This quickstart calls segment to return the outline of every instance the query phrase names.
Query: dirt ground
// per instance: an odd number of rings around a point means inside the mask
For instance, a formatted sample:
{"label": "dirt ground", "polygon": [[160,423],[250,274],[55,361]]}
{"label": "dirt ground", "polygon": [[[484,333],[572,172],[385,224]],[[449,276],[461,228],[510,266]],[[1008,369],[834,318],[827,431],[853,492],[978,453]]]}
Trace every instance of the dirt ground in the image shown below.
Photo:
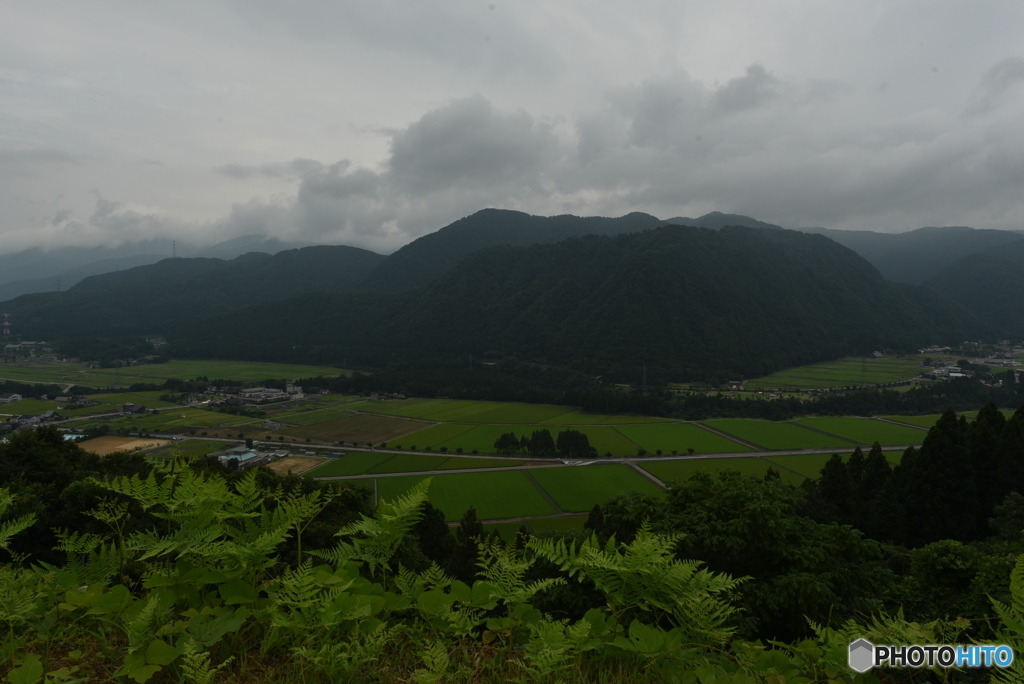
{"label": "dirt ground", "polygon": [[169,444],[168,440],[156,439],[143,439],[131,437],[104,436],[80,442],[81,449],[100,455],[106,455],[116,451],[130,451],[140,447],[147,450]]}
{"label": "dirt ground", "polygon": [[292,474],[299,474],[325,462],[328,459],[307,457],[299,457],[292,456],[273,461],[266,466],[279,475],[287,475],[290,470]]}

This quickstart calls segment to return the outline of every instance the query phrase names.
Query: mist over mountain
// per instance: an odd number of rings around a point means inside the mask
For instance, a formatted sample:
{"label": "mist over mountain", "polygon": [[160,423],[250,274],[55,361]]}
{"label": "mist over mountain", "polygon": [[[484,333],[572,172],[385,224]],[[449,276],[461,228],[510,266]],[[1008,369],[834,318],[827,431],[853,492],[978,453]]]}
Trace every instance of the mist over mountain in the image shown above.
{"label": "mist over mountain", "polygon": [[1021,232],[960,227],[926,227],[902,233],[882,233],[870,231],[854,231],[819,228],[802,228],[800,231],[824,235],[853,250],[869,261],[890,281],[923,284],[937,273],[966,255],[1020,240],[1024,236]]}
{"label": "mist over mountain", "polygon": [[23,294],[56,290],[58,277],[61,289],[68,289],[86,277],[157,262],[174,255],[181,257],[204,257],[230,260],[245,253],[257,251],[272,254],[285,250],[308,246],[308,243],[288,243],[273,237],[258,235],[247,235],[204,247],[181,241],[158,239],[127,242],[114,247],[62,247],[46,250],[34,248],[15,253],[0,255],[0,301],[12,299]]}
{"label": "mist over mountain", "polygon": [[926,285],[968,308],[980,318],[1012,337],[1024,337],[1024,237],[1013,242],[992,247],[981,252],[963,256],[927,280]]}

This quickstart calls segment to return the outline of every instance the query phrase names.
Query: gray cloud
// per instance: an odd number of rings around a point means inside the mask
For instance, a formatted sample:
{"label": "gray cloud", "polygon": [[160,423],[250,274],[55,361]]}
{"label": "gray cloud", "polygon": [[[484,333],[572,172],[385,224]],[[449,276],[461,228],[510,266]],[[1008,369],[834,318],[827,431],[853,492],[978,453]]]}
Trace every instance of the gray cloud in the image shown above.
{"label": "gray cloud", "polygon": [[977,88],[975,99],[968,107],[966,111],[971,115],[987,114],[996,108],[1007,92],[1024,82],[1024,57],[1009,57],[995,64],[984,73]]}
{"label": "gray cloud", "polygon": [[493,2],[413,3],[303,0],[288,6],[263,0],[223,0],[170,6],[55,0],[52,13],[30,3],[6,7],[0,42],[0,252],[34,245],[105,244],[146,236],[176,237],[202,244],[256,232],[309,241],[347,242],[385,252],[485,206],[507,207],[537,213],[695,215],[716,209],[746,213],[781,225],[906,230],[929,224],[1024,228],[1022,59],[1018,40],[1024,5],[1014,0],[992,0],[984,14],[954,0],[919,0],[875,5],[737,0],[691,4],[644,0],[626,5],[599,0]]}

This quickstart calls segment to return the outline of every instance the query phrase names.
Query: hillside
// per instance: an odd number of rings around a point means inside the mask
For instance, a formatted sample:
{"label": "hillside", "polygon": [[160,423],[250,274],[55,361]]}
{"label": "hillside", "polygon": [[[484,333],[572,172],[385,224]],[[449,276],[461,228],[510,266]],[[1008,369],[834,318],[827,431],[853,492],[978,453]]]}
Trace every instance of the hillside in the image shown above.
{"label": "hillside", "polygon": [[764,374],[780,368],[884,348],[902,349],[980,334],[984,328],[964,309],[923,288],[886,282],[862,257],[826,238],[793,231],[726,228],[719,231],[683,226],[665,226],[639,233],[572,238],[558,243],[523,246],[501,245],[476,252],[430,284],[405,293],[300,297],[198,324],[199,335],[186,330],[172,334],[174,353],[212,357],[321,360],[345,357],[368,365],[407,364],[475,356],[508,357],[614,377],[633,377],[644,364],[678,379]]}
{"label": "hillside", "polygon": [[851,231],[820,228],[803,228],[804,232],[824,235],[860,254],[878,269],[886,279],[897,282],[921,284],[965,255],[976,253],[1021,239],[1024,235],[1020,232],[959,227],[927,227],[911,231],[895,234],[866,231]]}
{"label": "hillside", "polygon": [[1016,337],[1024,336],[1024,242],[1024,238],[1014,242],[965,256],[940,271],[924,284],[960,303],[983,320],[999,328],[1004,334]]}
{"label": "hillside", "polygon": [[228,261],[213,258],[165,259],[155,264],[89,277],[67,291],[25,295],[5,304],[23,335],[41,339],[56,339],[72,337],[111,337],[162,334],[191,326],[198,318],[223,315],[249,305],[277,300],[308,292],[335,292],[348,290],[384,257],[370,251],[344,246],[317,246],[283,251],[274,255],[250,253]]}
{"label": "hillside", "polygon": [[395,252],[369,275],[363,286],[366,290],[395,292],[424,284],[451,268],[463,258],[480,249],[500,245],[525,245],[551,243],[582,235],[615,235],[645,230],[666,224],[688,225],[716,229],[729,225],[739,225],[757,228],[779,228],[746,216],[713,212],[698,218],[676,217],[664,221],[643,213],[632,213],[616,218],[563,215],[550,217],[536,216],[516,211],[493,209],[484,209],[457,221],[435,232],[417,239]]}

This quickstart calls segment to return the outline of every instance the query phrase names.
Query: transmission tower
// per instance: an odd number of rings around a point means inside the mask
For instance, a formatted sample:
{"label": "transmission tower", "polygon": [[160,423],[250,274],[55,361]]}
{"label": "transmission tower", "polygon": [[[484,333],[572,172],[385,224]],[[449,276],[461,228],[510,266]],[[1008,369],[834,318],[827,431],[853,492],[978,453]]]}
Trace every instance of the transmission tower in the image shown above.
{"label": "transmission tower", "polygon": [[61,281],[60,276],[56,276],[56,291],[60,292],[61,290]]}
{"label": "transmission tower", "polygon": [[642,381],[642,392],[643,396],[647,396],[647,386],[646,371],[646,367],[644,364],[643,368]]}
{"label": "transmission tower", "polygon": [[6,311],[3,313],[2,336],[6,338],[11,336],[10,328],[10,314]]}
{"label": "transmission tower", "polygon": [[176,240],[172,240],[172,258],[176,258]]}

